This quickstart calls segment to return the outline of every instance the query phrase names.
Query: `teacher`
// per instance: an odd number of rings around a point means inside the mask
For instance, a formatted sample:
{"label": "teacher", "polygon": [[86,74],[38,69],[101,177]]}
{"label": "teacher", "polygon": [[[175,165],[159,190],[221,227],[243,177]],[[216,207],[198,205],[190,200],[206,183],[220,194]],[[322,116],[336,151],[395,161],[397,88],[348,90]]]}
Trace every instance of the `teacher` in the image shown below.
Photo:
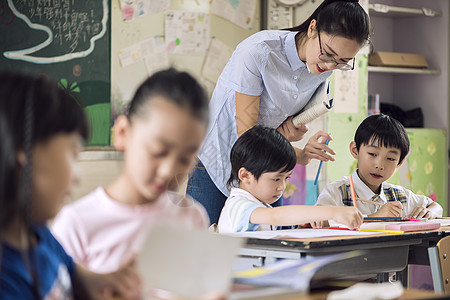
{"label": "teacher", "polygon": [[[238,45],[218,80],[209,105],[210,117],[210,124],[207,135],[199,153],[199,162],[189,179],[186,193],[201,203],[207,210],[211,223],[217,223],[222,208],[229,193],[226,184],[231,172],[230,151],[239,135],[256,125],[261,125],[276,128],[291,142],[300,140],[309,128],[303,123],[297,129],[292,122],[292,116],[296,114],[308,103],[318,86],[328,78],[335,69],[354,70],[355,56],[361,48],[369,42],[369,17],[357,1],[347,1],[325,0],[304,23],[296,27],[283,30],[266,30],[253,34]],[[325,144],[325,140],[332,137],[320,130],[310,138],[304,149],[295,148],[298,163],[306,166],[312,158],[324,161],[335,160],[328,153],[335,155],[335,152]]]}

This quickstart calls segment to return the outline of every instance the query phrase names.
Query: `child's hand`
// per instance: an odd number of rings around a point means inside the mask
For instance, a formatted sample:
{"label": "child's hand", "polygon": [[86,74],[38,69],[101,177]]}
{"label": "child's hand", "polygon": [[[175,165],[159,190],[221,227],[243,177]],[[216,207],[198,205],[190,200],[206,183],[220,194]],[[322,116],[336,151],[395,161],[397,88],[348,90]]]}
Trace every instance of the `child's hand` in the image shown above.
{"label": "child's hand", "polygon": [[117,297],[121,299],[141,299],[141,284],[140,279],[135,269],[134,265],[135,259],[133,258],[123,265],[118,271],[107,274],[100,274],[92,272],[79,264],[76,264],[76,269],[74,283],[74,292],[78,295],[74,298],[103,300],[108,299],[113,299]]}
{"label": "child's hand", "polygon": [[433,211],[425,207],[420,206],[416,206],[409,215],[408,218],[426,218],[430,219],[438,217],[434,215]]}
{"label": "child's hand", "polygon": [[313,221],[315,222],[311,222],[310,224],[313,229],[319,229],[323,228],[323,225],[324,221]]}
{"label": "child's hand", "polygon": [[390,201],[385,204],[375,213],[370,215],[370,216],[375,217],[401,217],[402,215],[402,209],[403,207],[400,201]]}
{"label": "child's hand", "polygon": [[358,227],[362,224],[363,220],[363,216],[357,208],[353,207],[345,206],[347,207],[337,207],[333,208],[335,209],[333,220],[341,224],[343,224],[349,227],[350,228],[354,228]]}
{"label": "child's hand", "polygon": [[141,283],[140,278],[136,271],[135,266],[135,256],[127,262],[118,270],[112,273],[106,274],[103,279],[103,295],[102,299],[113,299],[118,296],[122,299],[141,299]]}

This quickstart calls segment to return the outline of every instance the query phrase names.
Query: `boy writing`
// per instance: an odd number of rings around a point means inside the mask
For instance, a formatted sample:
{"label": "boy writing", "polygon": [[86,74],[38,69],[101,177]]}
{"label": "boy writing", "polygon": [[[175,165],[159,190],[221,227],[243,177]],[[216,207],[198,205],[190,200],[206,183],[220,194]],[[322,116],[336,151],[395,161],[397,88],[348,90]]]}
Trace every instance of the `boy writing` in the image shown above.
{"label": "boy writing", "polygon": [[[442,207],[431,199],[423,195],[417,195],[404,187],[390,184],[386,182],[392,175],[397,167],[402,164],[409,150],[409,140],[406,132],[402,124],[396,120],[386,115],[381,114],[367,117],[357,128],[354,139],[350,144],[350,153],[358,162],[358,169],[351,175],[353,179],[358,208],[362,214],[373,217],[437,218],[442,216]],[[317,205],[353,206],[350,189],[349,178],[345,175],[342,179],[328,184],[318,197]],[[357,199],[371,200],[380,204],[363,202]]]}
{"label": "boy writing", "polygon": [[242,134],[231,149],[230,157],[232,169],[228,184],[231,188],[230,196],[226,201],[218,222],[218,232],[223,233],[262,230],[271,230],[279,226],[288,226],[331,219],[344,224],[352,228],[359,226],[362,222],[362,215],[355,207],[335,207],[331,206],[325,207],[297,205],[274,207],[270,205],[281,197],[286,187],[286,181],[291,174],[296,162],[295,150],[286,138],[275,129],[266,127],[256,126]]}

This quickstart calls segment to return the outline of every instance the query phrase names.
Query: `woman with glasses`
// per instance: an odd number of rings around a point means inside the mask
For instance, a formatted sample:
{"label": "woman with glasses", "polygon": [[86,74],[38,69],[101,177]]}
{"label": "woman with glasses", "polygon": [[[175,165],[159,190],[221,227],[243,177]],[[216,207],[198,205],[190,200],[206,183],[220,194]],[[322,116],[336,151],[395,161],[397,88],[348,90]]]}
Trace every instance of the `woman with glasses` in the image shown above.
{"label": "woman with glasses", "polygon": [[[317,87],[331,75],[334,69],[353,71],[357,52],[369,41],[369,17],[357,1],[348,1],[325,0],[304,23],[296,27],[283,30],[265,30],[252,35],[239,44],[222,72],[210,101],[210,124],[206,138],[199,154],[199,162],[189,180],[186,192],[205,206],[210,218],[211,223],[217,222],[224,203],[229,193],[225,185],[232,169],[229,160],[230,151],[234,143],[241,134],[257,124],[276,128],[290,141],[300,141],[309,128],[305,124],[295,127],[292,122],[292,116],[298,113],[310,100]],[[297,163],[307,165],[312,158],[324,161],[334,160],[334,151],[326,145],[324,141],[332,138],[326,133],[320,130],[310,138],[304,149],[296,148]]]}

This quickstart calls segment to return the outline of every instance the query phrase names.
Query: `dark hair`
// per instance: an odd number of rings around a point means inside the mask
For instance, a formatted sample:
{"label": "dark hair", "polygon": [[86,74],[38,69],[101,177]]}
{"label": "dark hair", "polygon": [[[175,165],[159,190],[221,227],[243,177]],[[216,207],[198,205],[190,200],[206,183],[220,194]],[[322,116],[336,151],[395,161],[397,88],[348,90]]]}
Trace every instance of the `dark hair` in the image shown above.
{"label": "dark hair", "polygon": [[43,142],[60,133],[79,133],[84,139],[88,139],[89,131],[86,117],[79,103],[71,96],[45,77],[31,74],[13,71],[0,72],[0,133],[2,137],[0,152],[0,228],[4,228],[15,216],[23,210],[23,205],[18,202],[19,192],[24,189],[23,184],[18,177],[19,168],[16,156],[19,150],[26,150],[26,137],[31,146],[38,142]]}
{"label": "dark hair", "polygon": [[332,35],[339,36],[353,40],[355,40],[361,45],[369,42],[370,28],[370,24],[369,17],[357,0],[325,0],[313,13],[308,19],[298,26],[286,29],[292,31],[299,31],[298,38],[303,38],[306,34],[309,26],[312,20],[315,19],[317,23],[317,30]]}
{"label": "dark hair", "polygon": [[143,82],[136,91],[128,107],[128,117],[130,121],[136,116],[145,117],[146,112],[145,105],[156,96],[160,96],[166,100],[171,102],[182,108],[187,109],[194,117],[207,123],[209,115],[208,108],[208,99],[205,92],[196,79],[186,72],[180,72],[172,68],[157,72]]}
{"label": "dark hair", "polygon": [[243,167],[254,175],[257,180],[264,172],[274,172],[280,170],[287,172],[293,169],[296,164],[296,154],[294,148],[286,138],[279,132],[275,129],[261,126],[255,126],[242,134],[237,140],[231,149],[230,158],[232,168],[230,177],[227,183],[228,187],[238,186],[239,180],[238,173],[239,169]]}
{"label": "dark hair", "polygon": [[357,128],[354,139],[358,152],[362,144],[363,145],[369,145],[370,143],[377,142],[379,146],[398,148],[401,152],[399,162],[402,162],[408,153],[410,145],[409,139],[405,129],[401,123],[395,119],[387,115],[381,114],[368,116]]}
{"label": "dark hair", "polygon": [[[74,98],[62,90],[54,83],[49,81],[46,77],[12,71],[5,71],[0,74],[0,133],[2,140],[0,147],[0,230],[2,231],[8,227],[15,218],[20,218],[25,226],[29,247],[27,253],[28,268],[33,281],[32,291],[36,299],[40,298],[38,284],[39,279],[34,266],[35,259],[31,241],[32,225],[31,217],[32,181],[32,154],[33,146],[39,142],[45,142],[56,134],[65,133],[78,133],[86,140],[88,136],[88,126],[86,117],[83,110]],[[26,159],[24,167],[19,162],[17,158],[18,151],[24,151]]]}

